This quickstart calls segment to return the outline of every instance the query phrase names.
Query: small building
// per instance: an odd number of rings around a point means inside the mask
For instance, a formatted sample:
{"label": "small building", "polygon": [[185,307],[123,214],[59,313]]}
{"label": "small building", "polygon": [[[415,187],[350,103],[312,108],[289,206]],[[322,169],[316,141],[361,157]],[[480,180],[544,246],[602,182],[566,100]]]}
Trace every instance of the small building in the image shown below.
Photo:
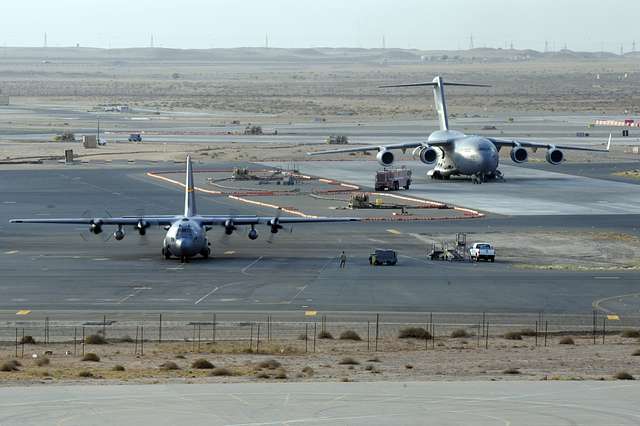
{"label": "small building", "polygon": [[82,143],[84,148],[93,149],[93,148],[97,148],[97,139],[95,135],[86,135],[82,137]]}

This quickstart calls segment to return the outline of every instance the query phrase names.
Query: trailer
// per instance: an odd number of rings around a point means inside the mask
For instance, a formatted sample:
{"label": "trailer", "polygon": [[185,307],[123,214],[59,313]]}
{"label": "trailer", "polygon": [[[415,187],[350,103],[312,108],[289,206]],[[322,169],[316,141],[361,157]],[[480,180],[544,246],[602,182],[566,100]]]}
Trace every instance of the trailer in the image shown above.
{"label": "trailer", "polygon": [[376,191],[389,190],[398,190],[402,187],[408,190],[411,184],[411,178],[412,174],[411,170],[404,168],[392,169],[386,169],[377,171],[376,173],[374,186]]}

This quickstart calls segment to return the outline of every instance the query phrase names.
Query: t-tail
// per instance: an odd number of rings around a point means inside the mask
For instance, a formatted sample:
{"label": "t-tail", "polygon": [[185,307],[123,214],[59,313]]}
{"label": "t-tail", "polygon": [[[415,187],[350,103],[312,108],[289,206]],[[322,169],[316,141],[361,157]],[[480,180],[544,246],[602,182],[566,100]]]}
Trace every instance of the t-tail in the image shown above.
{"label": "t-tail", "polygon": [[415,83],[391,85],[379,86],[383,88],[396,87],[410,87],[431,86],[433,89],[434,98],[436,110],[440,127],[440,130],[449,130],[448,118],[444,88],[445,85],[454,86],[479,87],[492,87],[488,85],[446,82],[440,76],[436,76],[432,82]]}
{"label": "t-tail", "polygon": [[196,210],[195,193],[193,174],[192,165],[190,156],[187,156],[186,165],[185,197],[184,212],[184,216],[189,217],[195,216],[197,214]]}

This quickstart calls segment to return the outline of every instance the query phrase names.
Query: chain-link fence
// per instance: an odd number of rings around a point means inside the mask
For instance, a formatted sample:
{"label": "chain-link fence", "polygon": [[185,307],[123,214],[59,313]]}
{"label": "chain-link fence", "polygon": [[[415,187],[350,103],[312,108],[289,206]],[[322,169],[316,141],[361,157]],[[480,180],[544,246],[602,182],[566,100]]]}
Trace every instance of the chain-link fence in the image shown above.
{"label": "chain-link fence", "polygon": [[468,343],[480,347],[489,347],[491,337],[530,337],[538,345],[546,345],[549,336],[568,335],[579,336],[592,340],[594,344],[605,343],[607,336],[623,333],[637,332],[640,328],[640,316],[626,316],[622,318],[593,311],[584,315],[548,315],[542,312],[522,314],[508,313],[447,313],[317,314],[291,319],[292,314],[241,314],[237,313],[207,314],[177,314],[147,313],[139,316],[115,314],[88,320],[74,320],[46,317],[39,319],[21,319],[5,317],[0,323],[0,346],[15,346],[16,355],[21,355],[29,345],[63,345],[75,354],[84,349],[84,344],[118,343],[130,344],[134,351],[144,350],[144,344],[181,343],[194,350],[199,350],[205,345],[228,343],[250,351],[259,351],[271,344],[286,345],[300,352],[316,351],[322,340],[341,339],[360,342],[362,348],[371,351],[394,350],[387,342],[402,336],[423,340],[426,348],[435,347],[438,340],[464,336]]}

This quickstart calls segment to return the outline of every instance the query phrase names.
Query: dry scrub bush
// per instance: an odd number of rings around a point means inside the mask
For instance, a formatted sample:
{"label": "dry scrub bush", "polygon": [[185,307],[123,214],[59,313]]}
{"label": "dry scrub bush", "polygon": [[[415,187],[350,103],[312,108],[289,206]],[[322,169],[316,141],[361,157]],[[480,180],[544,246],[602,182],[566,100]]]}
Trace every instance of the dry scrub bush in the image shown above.
{"label": "dry scrub bush", "polygon": [[515,368],[509,368],[505,370],[504,369],[503,374],[514,375],[520,374],[520,373],[519,369]]}
{"label": "dry scrub bush", "polygon": [[331,333],[325,330],[318,333],[318,338],[321,339],[333,339],[333,337]]}
{"label": "dry scrub bush", "polygon": [[264,360],[257,364],[258,369],[268,369],[272,370],[281,367],[281,363],[274,359],[270,359],[268,360]]}
{"label": "dry scrub bush", "polygon": [[567,336],[560,338],[559,344],[566,345],[574,345],[575,343],[572,337],[568,336]]}
{"label": "dry scrub bush", "polygon": [[175,362],[171,361],[166,361],[159,366],[160,369],[166,371],[175,370],[179,370],[180,368]]}
{"label": "dry scrub bush", "polygon": [[97,354],[93,353],[87,353],[82,357],[81,361],[96,362],[100,362],[100,358]]}
{"label": "dry scrub bush", "polygon": [[453,338],[466,338],[470,336],[465,329],[457,329],[452,331],[451,336]]}
{"label": "dry scrub bush", "polygon": [[355,331],[351,330],[347,330],[343,332],[342,332],[339,337],[340,340],[346,340],[359,341],[363,340],[361,338]]}
{"label": "dry scrub bush", "polygon": [[112,369],[112,371],[125,371],[125,367],[121,365],[115,365]]}
{"label": "dry scrub bush", "polygon": [[358,361],[351,357],[345,357],[338,362],[339,365],[359,365],[360,363]]}
{"label": "dry scrub bush", "polygon": [[98,334],[92,334],[94,335],[90,335],[85,338],[85,343],[88,344],[98,345],[102,345],[107,343],[106,339],[102,335]]}
{"label": "dry scrub bush", "polygon": [[191,367],[197,369],[212,369],[215,367],[212,363],[205,359],[201,358],[196,360],[192,363]]}
{"label": "dry scrub bush", "polygon": [[504,334],[504,338],[508,340],[522,340],[522,334],[519,332],[512,331]]}
{"label": "dry scrub bush", "polygon": [[405,338],[428,339],[427,340],[432,338],[431,334],[425,329],[420,327],[407,327],[409,328],[404,328],[399,331],[398,337],[402,339]]}
{"label": "dry scrub bush", "polygon": [[626,338],[640,338],[640,331],[638,330],[625,330],[621,333],[621,337]]}
{"label": "dry scrub bush", "polygon": [[41,357],[43,358],[38,358],[35,362],[37,366],[42,367],[50,364],[50,359],[46,357]]}
{"label": "dry scrub bush", "polygon": [[614,378],[618,380],[635,380],[635,379],[632,375],[627,372],[623,371],[620,371],[614,375]]}

